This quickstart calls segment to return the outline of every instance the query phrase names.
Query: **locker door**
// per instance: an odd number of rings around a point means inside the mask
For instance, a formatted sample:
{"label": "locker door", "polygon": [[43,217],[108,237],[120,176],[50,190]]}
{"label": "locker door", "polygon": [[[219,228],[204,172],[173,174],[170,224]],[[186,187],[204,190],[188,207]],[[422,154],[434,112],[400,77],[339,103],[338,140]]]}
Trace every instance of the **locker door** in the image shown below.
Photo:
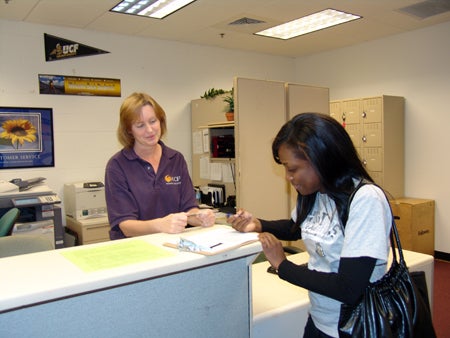
{"label": "locker door", "polygon": [[361,138],[362,144],[365,147],[380,147],[383,145],[382,142],[382,127],[381,123],[366,123],[368,124],[363,124],[363,129]]}
{"label": "locker door", "polygon": [[377,184],[382,187],[383,187],[384,183],[384,176],[383,172],[373,171],[368,171],[369,174],[375,182]]}
{"label": "locker door", "polygon": [[377,122],[382,123],[383,108],[382,104],[382,100],[379,96],[375,98],[371,98],[363,99],[362,102],[362,122],[365,123],[373,123]]}
{"label": "locker door", "polygon": [[345,128],[351,139],[355,147],[357,147],[357,148],[362,146],[361,130],[361,126],[358,124],[346,124]]}
{"label": "locker door", "polygon": [[376,148],[365,148],[362,150],[363,154],[363,163],[368,171],[376,171],[380,172],[383,171],[383,153],[382,148],[374,147]]}
{"label": "locker door", "polygon": [[342,114],[341,107],[341,102],[330,102],[330,116],[337,120],[340,124],[343,124]]}
{"label": "locker door", "polygon": [[360,104],[360,100],[345,100],[347,101],[342,101],[341,107],[342,111],[342,118],[345,122],[347,124],[359,124],[360,122],[361,108]]}

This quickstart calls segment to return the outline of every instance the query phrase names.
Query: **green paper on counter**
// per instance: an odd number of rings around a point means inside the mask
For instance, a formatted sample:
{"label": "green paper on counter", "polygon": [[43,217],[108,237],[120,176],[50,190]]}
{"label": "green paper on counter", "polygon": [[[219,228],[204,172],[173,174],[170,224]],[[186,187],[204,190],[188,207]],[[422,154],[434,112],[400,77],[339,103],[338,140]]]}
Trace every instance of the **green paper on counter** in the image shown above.
{"label": "green paper on counter", "polygon": [[153,245],[142,240],[131,240],[122,242],[99,246],[82,248],[81,249],[62,252],[62,255],[81,269],[86,272],[91,272],[123,266],[153,260],[171,257],[177,254],[163,249],[163,248]]}

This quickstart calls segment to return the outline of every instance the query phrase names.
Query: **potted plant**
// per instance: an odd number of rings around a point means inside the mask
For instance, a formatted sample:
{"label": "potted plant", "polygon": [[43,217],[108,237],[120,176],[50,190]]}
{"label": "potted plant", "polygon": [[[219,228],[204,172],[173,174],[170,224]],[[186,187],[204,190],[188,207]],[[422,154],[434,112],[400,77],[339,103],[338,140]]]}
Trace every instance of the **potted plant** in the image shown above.
{"label": "potted plant", "polygon": [[226,109],[226,117],[228,121],[233,121],[234,119],[234,86],[229,93],[231,93],[222,100],[228,104],[228,105]]}
{"label": "potted plant", "polygon": [[223,94],[227,93],[226,92],[225,90],[221,89],[210,88],[209,90],[205,91],[204,95],[201,96],[201,98],[210,99],[212,99],[217,96]]}

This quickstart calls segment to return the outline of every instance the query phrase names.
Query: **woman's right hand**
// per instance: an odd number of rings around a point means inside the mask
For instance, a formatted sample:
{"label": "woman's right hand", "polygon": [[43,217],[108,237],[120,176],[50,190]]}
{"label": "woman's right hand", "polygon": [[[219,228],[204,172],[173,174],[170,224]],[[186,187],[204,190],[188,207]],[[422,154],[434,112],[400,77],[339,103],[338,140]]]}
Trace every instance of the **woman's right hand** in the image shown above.
{"label": "woman's right hand", "polygon": [[239,209],[236,214],[231,215],[227,218],[227,222],[236,230],[242,232],[261,232],[261,225],[258,219],[254,218],[251,213],[242,209]]}

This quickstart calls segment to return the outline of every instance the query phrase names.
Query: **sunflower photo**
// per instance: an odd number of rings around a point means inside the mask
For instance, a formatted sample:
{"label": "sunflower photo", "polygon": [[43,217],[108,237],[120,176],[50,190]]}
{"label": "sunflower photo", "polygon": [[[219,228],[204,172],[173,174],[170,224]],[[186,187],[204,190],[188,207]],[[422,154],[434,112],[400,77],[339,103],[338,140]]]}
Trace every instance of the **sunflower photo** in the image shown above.
{"label": "sunflower photo", "polygon": [[17,168],[54,166],[53,143],[52,108],[29,108],[7,107],[0,107],[0,168]]}

